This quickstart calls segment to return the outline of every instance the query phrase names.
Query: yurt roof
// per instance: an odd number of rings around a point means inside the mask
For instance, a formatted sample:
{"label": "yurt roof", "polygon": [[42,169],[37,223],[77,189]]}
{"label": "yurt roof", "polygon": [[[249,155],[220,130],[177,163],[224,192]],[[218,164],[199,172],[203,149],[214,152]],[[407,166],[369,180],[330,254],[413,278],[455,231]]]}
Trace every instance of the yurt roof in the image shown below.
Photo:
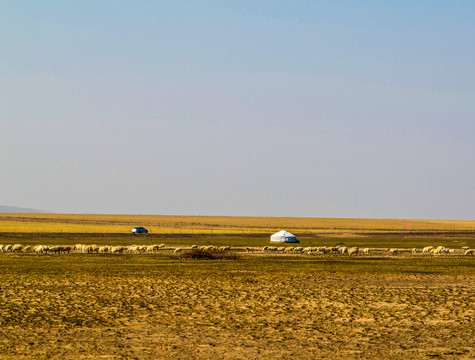
{"label": "yurt roof", "polygon": [[282,230],[278,232],[272,235],[272,236],[287,237],[294,237],[296,236],[291,233],[285,230]]}

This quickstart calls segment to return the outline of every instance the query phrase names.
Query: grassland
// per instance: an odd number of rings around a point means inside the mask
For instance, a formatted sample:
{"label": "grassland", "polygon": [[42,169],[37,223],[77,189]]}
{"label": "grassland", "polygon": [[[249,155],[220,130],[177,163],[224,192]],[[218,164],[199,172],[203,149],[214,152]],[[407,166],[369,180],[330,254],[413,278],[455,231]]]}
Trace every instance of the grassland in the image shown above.
{"label": "grassland", "polygon": [[170,255],[124,255],[120,256],[75,254],[60,256],[9,255],[0,256],[1,281],[0,286],[0,357],[6,359],[47,358],[58,359],[89,358],[122,359],[126,358],[165,359],[217,358],[230,359],[269,358],[277,359],[362,358],[416,359],[429,357],[467,359],[475,357],[473,342],[475,335],[473,299],[475,272],[473,258],[357,258],[261,257],[243,256],[236,260],[187,260]]}
{"label": "grassland", "polygon": [[70,214],[0,214],[0,232],[95,233],[129,233],[132,226],[146,226],[151,233],[162,234],[204,234],[208,235],[219,234],[270,234],[282,229],[286,229],[297,234],[326,233],[334,234],[351,232],[356,233],[381,232],[438,232],[475,231],[475,221],[423,220],[391,219],[348,219],[326,218],[290,218],[268,217],[236,217],[214,216],[173,216],[121,215],[92,215]]}
{"label": "grassland", "polygon": [[[250,359],[375,359],[475,359],[475,297],[475,256],[412,256],[410,251],[389,257],[383,248],[420,248],[430,245],[441,245],[460,250],[464,245],[475,249],[475,236],[471,231],[472,222],[426,222],[391,220],[193,217],[26,214],[2,214],[0,218],[0,244],[48,244],[147,245],[165,243],[167,248],[154,254],[86,254],[38,255],[31,253],[0,253],[0,359]],[[260,248],[269,244],[269,233],[284,228],[299,234],[300,246],[332,246],[339,244],[376,249],[370,256],[310,255],[270,255],[257,251],[246,254],[244,247]],[[174,247],[188,247],[194,245],[231,245],[239,255],[233,260],[196,260],[173,254]],[[153,231],[146,235],[130,235],[130,227],[144,225]],[[430,231],[418,233],[397,228],[408,223],[414,228],[432,227]]]}

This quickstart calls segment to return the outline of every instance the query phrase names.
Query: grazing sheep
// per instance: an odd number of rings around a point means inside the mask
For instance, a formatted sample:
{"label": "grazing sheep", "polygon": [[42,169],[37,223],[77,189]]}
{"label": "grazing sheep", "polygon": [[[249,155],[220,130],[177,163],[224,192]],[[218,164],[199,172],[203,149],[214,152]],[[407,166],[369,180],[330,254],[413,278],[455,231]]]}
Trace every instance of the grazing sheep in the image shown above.
{"label": "grazing sheep", "polygon": [[198,249],[198,246],[196,245],[192,245],[191,247],[191,251],[192,250]]}
{"label": "grazing sheep", "polygon": [[412,254],[416,254],[417,253],[417,249],[415,248],[412,249]]}
{"label": "grazing sheep", "polygon": [[134,245],[131,245],[127,247],[127,251],[130,253],[134,253],[138,252],[138,246]]}
{"label": "grazing sheep", "polygon": [[424,247],[422,251],[423,254],[430,253],[431,250],[435,248],[432,246],[426,246],[428,247]]}
{"label": "grazing sheep", "polygon": [[148,247],[147,245],[146,252],[151,253],[153,253],[154,249],[154,245],[149,245]]}
{"label": "grazing sheep", "polygon": [[126,248],[122,246],[115,246],[111,248],[110,251],[111,254],[122,253],[123,253],[123,252]]}
{"label": "grazing sheep", "polygon": [[5,252],[9,252],[13,250],[12,249],[13,245],[7,244],[9,245],[5,245],[4,250]]}
{"label": "grazing sheep", "polygon": [[248,254],[251,250],[251,248],[247,247],[245,249]]}
{"label": "grazing sheep", "polygon": [[349,249],[348,250],[348,255],[350,256],[354,254],[356,255],[358,253],[359,249],[358,247],[353,247]]}
{"label": "grazing sheep", "polygon": [[2,244],[0,244],[0,252],[3,253],[3,251],[4,245]]}
{"label": "grazing sheep", "polygon": [[340,248],[338,247],[328,247],[327,250],[329,253],[338,253],[340,252]]}
{"label": "grazing sheep", "polygon": [[98,253],[105,254],[109,252],[109,250],[108,246],[100,246],[98,250]]}
{"label": "grazing sheep", "polygon": [[181,248],[177,248],[174,250],[174,254],[182,252],[182,249]]}
{"label": "grazing sheep", "polygon": [[433,249],[434,251],[433,250],[432,254],[437,255],[442,253],[444,249],[444,247],[443,246],[439,246],[435,249]]}
{"label": "grazing sheep", "polygon": [[262,252],[267,252],[269,248],[270,247],[266,246],[262,248]]}
{"label": "grazing sheep", "polygon": [[23,245],[19,244],[14,244],[11,249],[11,252],[21,252],[23,247]]}
{"label": "grazing sheep", "polygon": [[451,255],[455,255],[455,249],[449,249],[449,254]]}
{"label": "grazing sheep", "polygon": [[312,254],[313,249],[311,248],[313,247],[307,247],[303,249],[304,254],[305,253]]}
{"label": "grazing sheep", "polygon": [[315,252],[318,253],[326,254],[328,251],[326,247],[324,246],[322,247],[316,247],[316,248]]}
{"label": "grazing sheep", "polygon": [[464,255],[474,255],[474,251],[475,251],[474,249],[467,249],[464,253]]}
{"label": "grazing sheep", "polygon": [[339,247],[338,249],[338,253],[343,254],[347,254],[349,252],[349,248],[347,247]]}
{"label": "grazing sheep", "polygon": [[37,254],[43,254],[48,252],[48,246],[44,245],[38,245],[34,247],[34,252]]}
{"label": "grazing sheep", "polygon": [[48,250],[48,252],[55,253],[53,254],[57,254],[61,253],[62,249],[62,247],[57,245],[53,245],[55,246],[50,246]]}
{"label": "grazing sheep", "polygon": [[370,254],[370,249],[368,248],[364,248],[363,250],[363,254],[368,255]]}
{"label": "grazing sheep", "polygon": [[281,253],[285,252],[285,249],[287,248],[283,247],[281,247],[277,248],[278,253],[279,252],[283,252]]}
{"label": "grazing sheep", "polygon": [[303,247],[296,247],[292,250],[294,250],[294,253],[302,253],[303,251]]}
{"label": "grazing sheep", "polygon": [[391,255],[397,255],[398,251],[397,249],[391,248],[392,249],[387,249],[388,253]]}

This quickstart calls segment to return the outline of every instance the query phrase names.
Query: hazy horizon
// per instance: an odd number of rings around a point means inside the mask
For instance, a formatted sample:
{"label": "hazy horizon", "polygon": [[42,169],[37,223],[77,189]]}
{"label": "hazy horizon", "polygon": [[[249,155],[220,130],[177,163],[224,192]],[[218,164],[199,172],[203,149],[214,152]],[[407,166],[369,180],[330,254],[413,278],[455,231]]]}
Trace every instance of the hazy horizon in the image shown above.
{"label": "hazy horizon", "polygon": [[316,1],[202,2],[189,4],[170,2],[87,1],[68,3],[53,1],[45,3],[10,2],[2,6],[0,42],[2,48],[0,92],[0,204],[59,213],[148,214],[470,220],[473,216],[475,199],[475,170],[471,163],[475,156],[475,25],[473,21],[475,3],[434,1],[383,3],[373,1],[349,2]]}

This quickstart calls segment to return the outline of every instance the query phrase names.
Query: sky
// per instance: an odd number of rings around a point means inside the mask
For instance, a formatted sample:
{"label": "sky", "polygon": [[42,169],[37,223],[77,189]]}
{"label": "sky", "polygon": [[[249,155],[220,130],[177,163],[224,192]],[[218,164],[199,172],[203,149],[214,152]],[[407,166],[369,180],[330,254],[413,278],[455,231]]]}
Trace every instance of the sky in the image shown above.
{"label": "sky", "polygon": [[0,1],[0,204],[65,213],[155,214],[444,219],[475,219],[475,3],[471,1],[301,1],[83,1]]}

